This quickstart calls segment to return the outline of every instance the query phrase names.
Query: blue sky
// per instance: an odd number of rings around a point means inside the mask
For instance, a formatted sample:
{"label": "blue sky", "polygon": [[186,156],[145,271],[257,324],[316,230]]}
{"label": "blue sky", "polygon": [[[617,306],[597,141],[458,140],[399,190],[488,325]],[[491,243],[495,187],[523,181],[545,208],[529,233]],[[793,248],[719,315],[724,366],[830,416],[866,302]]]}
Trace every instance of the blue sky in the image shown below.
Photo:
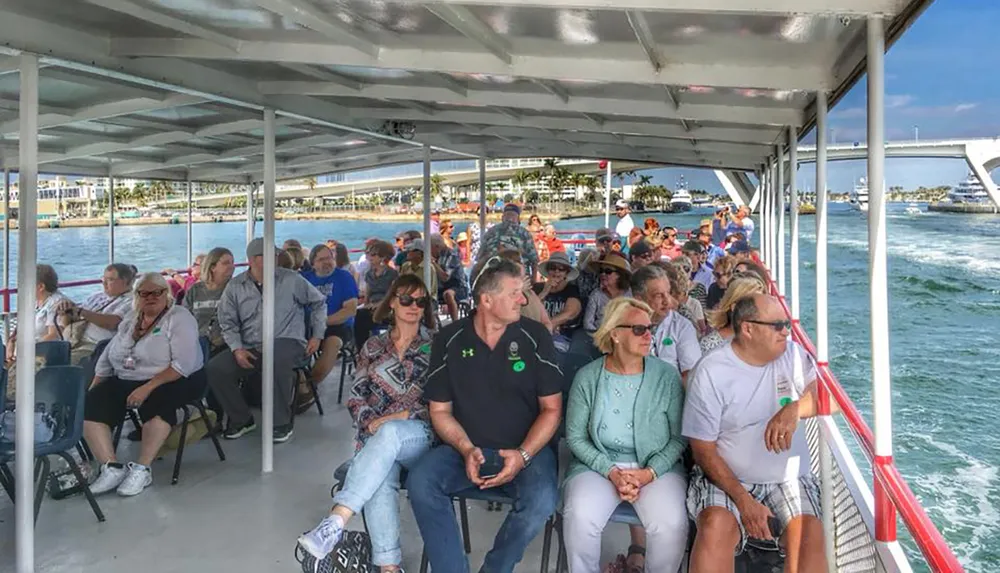
{"label": "blue sky", "polygon": [[[1000,0],[936,0],[892,48],[886,55],[886,135],[889,140],[906,140],[914,138],[914,126],[919,126],[919,139],[934,139],[1000,136],[1000,43],[996,34],[1000,24]],[[886,181],[889,186],[898,185],[910,190],[919,186],[954,185],[968,174],[963,160],[887,159]],[[830,111],[829,122],[836,143],[866,141],[866,82],[864,78]],[[673,187],[682,173],[692,187],[722,194],[722,189],[713,173],[703,170],[681,169],[653,170],[654,182]],[[848,161],[829,164],[829,188],[846,193],[866,171],[865,161]],[[798,188],[813,189],[815,173],[812,164],[799,169]],[[810,132],[802,142],[814,144],[815,134]]]}

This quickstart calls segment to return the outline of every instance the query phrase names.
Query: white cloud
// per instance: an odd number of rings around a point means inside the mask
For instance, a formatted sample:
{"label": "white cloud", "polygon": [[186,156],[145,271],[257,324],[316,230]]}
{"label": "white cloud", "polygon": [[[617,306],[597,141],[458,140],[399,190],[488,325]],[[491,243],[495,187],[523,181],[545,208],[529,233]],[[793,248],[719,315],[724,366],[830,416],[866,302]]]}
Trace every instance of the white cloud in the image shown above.
{"label": "white cloud", "polygon": [[953,112],[958,113],[971,110],[977,107],[979,105],[976,103],[964,103],[956,105]]}
{"label": "white cloud", "polygon": [[885,107],[888,109],[900,108],[908,105],[915,99],[910,95],[887,95],[885,98]]}

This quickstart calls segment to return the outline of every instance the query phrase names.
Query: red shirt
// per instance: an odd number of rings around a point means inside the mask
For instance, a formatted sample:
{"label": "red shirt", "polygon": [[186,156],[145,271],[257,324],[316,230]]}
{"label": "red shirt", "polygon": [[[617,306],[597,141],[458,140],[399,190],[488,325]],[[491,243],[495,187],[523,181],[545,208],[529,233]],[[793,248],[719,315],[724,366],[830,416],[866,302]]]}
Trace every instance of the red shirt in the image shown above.
{"label": "red shirt", "polygon": [[549,253],[560,252],[564,252],[566,251],[564,243],[556,237],[551,238],[543,237],[542,239],[545,243],[548,248]]}

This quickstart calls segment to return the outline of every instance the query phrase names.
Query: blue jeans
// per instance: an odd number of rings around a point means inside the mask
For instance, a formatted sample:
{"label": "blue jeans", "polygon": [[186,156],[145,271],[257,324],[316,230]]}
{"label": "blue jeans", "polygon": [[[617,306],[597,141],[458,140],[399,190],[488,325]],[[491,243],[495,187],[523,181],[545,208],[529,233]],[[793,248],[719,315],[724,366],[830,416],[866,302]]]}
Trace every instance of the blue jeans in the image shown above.
{"label": "blue jeans", "polygon": [[430,448],[433,438],[433,433],[428,423],[418,420],[393,420],[382,425],[355,456],[346,477],[343,489],[336,494],[333,500],[336,505],[341,505],[358,514],[363,509],[372,543],[372,560],[375,565],[400,565],[402,558],[399,537],[400,526],[398,493],[401,485],[400,476],[402,468],[408,469]]}
{"label": "blue jeans", "polygon": [[[454,512],[452,495],[475,487],[467,477],[463,457],[451,446],[443,445],[430,450],[410,471],[407,483],[411,505],[423,539],[429,562],[434,573],[468,573],[469,565]],[[512,573],[530,543],[542,529],[546,521],[554,512],[558,502],[557,459],[551,448],[545,447],[537,454],[530,465],[519,473],[513,481],[499,488],[501,492],[515,500],[513,510],[509,513],[495,539],[493,547],[486,556],[480,573]]]}

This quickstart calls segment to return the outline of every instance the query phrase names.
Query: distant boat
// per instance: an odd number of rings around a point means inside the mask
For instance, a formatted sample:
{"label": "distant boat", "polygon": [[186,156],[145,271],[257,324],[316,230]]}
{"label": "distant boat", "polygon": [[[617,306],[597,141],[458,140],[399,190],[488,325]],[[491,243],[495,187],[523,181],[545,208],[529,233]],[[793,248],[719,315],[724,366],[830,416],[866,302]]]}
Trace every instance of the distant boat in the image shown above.
{"label": "distant boat", "polygon": [[905,214],[913,216],[914,215],[920,215],[923,213],[919,207],[916,203],[910,203],[905,209]]}
{"label": "distant boat", "polygon": [[868,212],[868,187],[866,178],[861,178],[854,187],[849,196],[849,202],[852,207],[853,208],[862,212]]}
{"label": "distant boat", "polygon": [[683,176],[681,175],[677,188],[673,193],[669,204],[666,209],[666,212],[676,213],[677,212],[686,212],[691,210],[693,203],[692,197],[687,189],[687,185]]}
{"label": "distant boat", "polygon": [[990,198],[987,192],[979,180],[974,174],[970,173],[967,178],[954,189],[948,193],[948,199],[953,203],[966,203],[975,204],[988,203]]}

